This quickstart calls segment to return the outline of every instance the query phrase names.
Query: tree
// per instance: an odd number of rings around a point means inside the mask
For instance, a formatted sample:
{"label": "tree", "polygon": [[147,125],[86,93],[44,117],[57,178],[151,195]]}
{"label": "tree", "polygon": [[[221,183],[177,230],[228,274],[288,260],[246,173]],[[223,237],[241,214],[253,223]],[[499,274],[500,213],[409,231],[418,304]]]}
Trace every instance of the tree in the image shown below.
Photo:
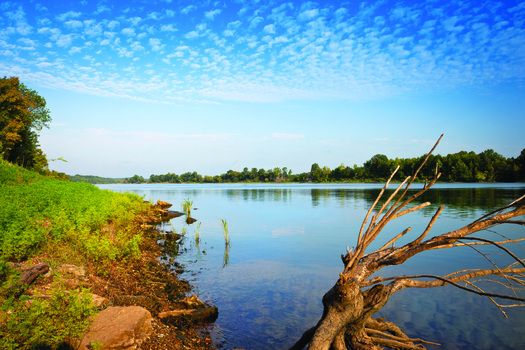
{"label": "tree", "polygon": [[18,77],[5,77],[0,80],[0,152],[5,160],[21,165],[27,168],[44,169],[47,165],[47,161],[45,155],[39,148],[38,137],[38,133],[51,122],[49,111],[46,107],[46,101],[33,90],[27,88],[24,84],[20,83]]}
{"label": "tree", "polygon": [[[367,247],[377,238],[388,223],[397,218],[430,205],[428,202],[407,209],[407,205],[431,188],[440,176],[437,166],[431,183],[425,183],[423,189],[405,199],[411,185],[441,139],[443,134],[411,178],[407,177],[369,220],[371,215],[398,168],[394,172],[367,213],[358,236],[356,247],[341,255],[344,267],[335,285],[323,296],[322,301],[324,307],[323,314],[317,325],[306,331],[301,338],[291,349],[302,349],[308,344],[308,350],[378,349],[383,346],[398,349],[422,349],[424,345],[415,343],[432,343],[417,339],[410,339],[394,323],[371,317],[387,303],[391,295],[406,288],[429,288],[443,286],[449,284],[469,292],[488,297],[504,312],[497,300],[502,299],[524,301],[514,290],[514,285],[524,285],[525,263],[503,245],[525,239],[509,239],[499,242],[471,236],[472,233],[490,229],[501,224],[525,225],[525,221],[511,219],[525,214],[525,196],[500,209],[483,216],[465,227],[427,239],[425,239],[445,206],[438,209],[423,232],[411,242],[396,249],[394,243],[410,231],[409,227],[375,251],[366,254]],[[481,245],[492,245],[498,248],[514,262],[501,269],[495,265],[493,269],[462,269],[446,276],[423,275],[411,276],[398,276],[385,278],[372,275],[385,267],[401,264],[418,254],[430,250],[468,246],[474,247]],[[506,285],[514,294],[502,295],[487,292],[475,284],[481,280],[488,281]],[[458,284],[465,281],[465,286]]]}

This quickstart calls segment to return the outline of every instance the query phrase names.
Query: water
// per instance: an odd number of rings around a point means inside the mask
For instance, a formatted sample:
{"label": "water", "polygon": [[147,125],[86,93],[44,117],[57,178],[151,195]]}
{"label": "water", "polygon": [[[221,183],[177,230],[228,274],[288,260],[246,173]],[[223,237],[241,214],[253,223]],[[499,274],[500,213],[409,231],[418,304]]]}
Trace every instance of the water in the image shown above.
{"label": "water", "polygon": [[[175,204],[171,210],[178,210],[182,201],[188,198],[194,202],[193,217],[202,223],[200,230],[201,242],[197,248],[194,241],[197,224],[186,225],[183,217],[171,220],[171,228],[177,231],[186,230],[185,251],[178,259],[186,271],[182,276],[192,282],[200,298],[219,308],[219,317],[211,329],[217,343],[225,349],[287,349],[309,328],[317,323],[322,311],[321,297],[333,286],[342,270],[340,255],[355,244],[362,221],[382,186],[377,184],[295,184],[291,185],[203,184],[198,185],[157,184],[153,185],[99,185],[106,189],[135,192],[153,201],[162,200]],[[443,344],[441,349],[501,348],[516,349],[525,347],[525,308],[507,308],[508,319],[487,299],[448,286],[431,289],[407,289],[395,294],[377,316],[383,316],[399,325],[408,335]],[[525,184],[439,184],[418,199],[417,203],[429,201],[433,205],[391,222],[369,249],[376,249],[409,226],[414,228],[406,237],[398,241],[397,247],[420,235],[439,206],[445,204],[445,209],[428,237],[461,227],[481,216],[525,194]],[[411,259],[402,265],[381,270],[381,276],[425,274],[443,275],[460,269],[473,268],[492,268],[491,263],[469,247],[426,252]],[[500,227],[496,231],[510,238],[525,236],[525,228],[518,226]],[[232,244],[230,249],[225,249],[220,219],[228,221]],[[492,261],[504,265],[508,260],[494,248],[484,247]],[[475,236],[504,240],[489,231]],[[512,249],[521,256],[525,254],[519,246]],[[509,293],[499,287],[490,291]]]}

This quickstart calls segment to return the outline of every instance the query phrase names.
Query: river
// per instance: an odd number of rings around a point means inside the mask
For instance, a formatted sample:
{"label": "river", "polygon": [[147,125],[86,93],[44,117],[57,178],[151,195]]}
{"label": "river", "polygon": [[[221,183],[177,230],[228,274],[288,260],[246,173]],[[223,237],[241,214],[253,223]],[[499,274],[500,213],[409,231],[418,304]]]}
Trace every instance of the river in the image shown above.
{"label": "river", "polygon": [[[192,217],[198,222],[186,226],[183,217],[173,219],[164,229],[180,232],[186,230],[185,250],[176,260],[185,272],[181,275],[195,286],[195,293],[203,300],[219,308],[219,317],[210,330],[218,344],[225,349],[286,349],[299,339],[302,333],[317,322],[322,312],[321,297],[336,281],[343,267],[340,256],[347,248],[355,245],[360,227],[368,209],[381,189],[382,184],[150,184],[146,185],[98,185],[104,189],[135,192],[152,201],[163,200],[173,204],[172,210],[180,210],[180,205],[185,198],[193,201]],[[505,308],[506,319],[490,300],[449,286],[434,289],[407,289],[395,294],[377,316],[384,316],[402,328],[409,336],[440,343],[441,347],[426,346],[429,349],[512,349],[525,348],[525,308]],[[437,184],[419,199],[417,203],[429,201],[433,205],[391,222],[369,249],[376,249],[409,226],[414,228],[397,246],[419,236],[439,206],[445,204],[445,209],[430,233],[429,237],[464,226],[477,218],[525,194],[525,184]],[[383,269],[378,273],[382,276],[424,274],[443,275],[457,270],[471,268],[492,268],[491,263],[473,249],[466,247],[426,252],[413,258],[400,266]],[[494,231],[507,237],[525,237],[525,228],[500,226]],[[494,248],[484,247],[485,251],[493,262],[504,264],[509,261]],[[221,220],[228,221],[232,247],[225,249]],[[476,236],[499,240],[504,240],[494,232],[482,232]],[[516,245],[511,249],[520,256],[525,256],[523,249]],[[199,222],[201,242],[196,247],[195,238]],[[509,292],[496,287],[493,292]],[[421,188],[422,184],[414,184],[414,189]]]}

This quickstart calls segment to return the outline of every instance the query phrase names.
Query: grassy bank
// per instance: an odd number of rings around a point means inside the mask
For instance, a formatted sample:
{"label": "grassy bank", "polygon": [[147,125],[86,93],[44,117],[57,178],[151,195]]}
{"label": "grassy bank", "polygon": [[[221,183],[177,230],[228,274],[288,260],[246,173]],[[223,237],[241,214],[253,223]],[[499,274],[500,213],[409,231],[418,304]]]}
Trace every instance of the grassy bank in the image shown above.
{"label": "grassy bank", "polygon": [[[5,349],[57,348],[66,347],[81,335],[88,326],[90,317],[99,311],[91,304],[91,293],[96,293],[115,305],[122,296],[147,296],[151,302],[148,308],[154,316],[159,312],[169,307],[169,302],[181,297],[191,289],[187,283],[179,280],[163,265],[157,261],[161,251],[157,244],[158,232],[143,227],[144,218],[154,215],[151,205],[135,194],[114,192],[99,189],[91,184],[55,180],[17,166],[0,159],[0,257],[0,348]],[[53,273],[44,277],[39,277],[32,287],[19,297],[12,294],[13,286],[20,277],[20,266],[26,268],[41,262],[47,263]],[[85,276],[72,279],[58,268],[65,264],[73,264],[86,270]],[[157,323],[155,331],[162,338],[170,339],[164,335],[179,329]],[[152,349],[165,347],[161,341],[158,346],[145,344],[144,348]],[[38,296],[44,288],[46,297]]]}

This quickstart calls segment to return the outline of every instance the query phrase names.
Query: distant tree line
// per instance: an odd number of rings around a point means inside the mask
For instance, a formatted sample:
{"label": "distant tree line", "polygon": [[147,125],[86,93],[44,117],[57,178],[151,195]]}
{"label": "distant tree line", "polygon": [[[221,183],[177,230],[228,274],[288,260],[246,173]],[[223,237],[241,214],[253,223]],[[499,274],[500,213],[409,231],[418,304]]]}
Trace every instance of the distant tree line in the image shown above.
{"label": "distant tree line", "polygon": [[[67,176],[71,182],[87,182],[93,184],[105,184],[124,183],[126,179],[124,178],[106,178],[97,176],[87,175],[82,175],[76,174],[78,175],[67,175]],[[144,179],[142,178],[142,182],[144,182]]]}
{"label": "distant tree line", "polygon": [[[351,167],[342,164],[334,169],[313,163],[309,172],[294,174],[287,167],[270,169],[244,168],[242,172],[230,170],[221,175],[209,176],[203,176],[194,171],[179,175],[172,173],[161,175],[152,175],[147,179],[137,175],[124,180],[128,183],[225,183],[248,182],[385,182],[396,167],[401,167],[392,180],[397,181],[403,181],[406,176],[413,174],[426,155],[414,158],[401,158],[389,159],[386,155],[377,154],[360,166],[355,165]],[[423,181],[427,178],[431,178],[437,165],[441,176],[440,181],[445,182],[512,182],[525,181],[525,148],[517,158],[506,158],[491,149],[479,153],[462,151],[457,153],[444,156],[432,154],[420,173],[418,180]]]}

